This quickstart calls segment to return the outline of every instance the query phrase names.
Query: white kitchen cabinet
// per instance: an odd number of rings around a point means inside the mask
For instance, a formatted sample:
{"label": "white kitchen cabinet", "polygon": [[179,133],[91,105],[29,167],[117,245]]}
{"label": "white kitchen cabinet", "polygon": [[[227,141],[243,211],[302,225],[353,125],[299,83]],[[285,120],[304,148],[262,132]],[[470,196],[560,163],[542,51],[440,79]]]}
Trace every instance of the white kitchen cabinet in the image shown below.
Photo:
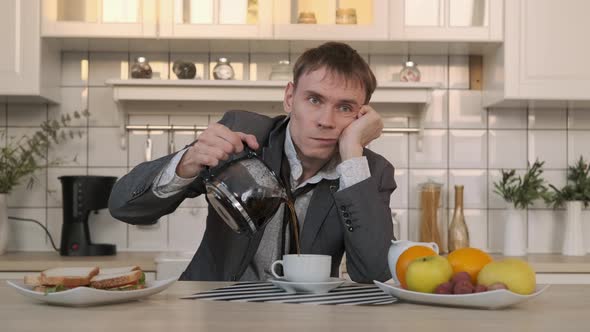
{"label": "white kitchen cabinet", "polygon": [[42,42],[40,35],[40,19],[38,14],[40,10],[40,0],[1,0],[0,5],[0,56],[0,96],[4,101],[15,102],[59,102],[59,91],[58,86],[60,79],[60,54],[51,41]]}
{"label": "white kitchen cabinet", "polygon": [[484,106],[502,107],[525,106],[532,101],[536,106],[551,105],[550,101],[561,101],[574,102],[590,99],[590,67],[587,62],[590,57],[590,45],[584,41],[584,34],[590,31],[590,20],[586,17],[590,9],[590,2],[586,0],[555,1],[551,0],[511,0],[505,2],[505,42],[503,46],[484,56]]}
{"label": "white kitchen cabinet", "polygon": [[390,39],[395,40],[428,41],[478,41],[485,42],[502,41],[503,37],[503,0],[391,0],[389,12],[390,32]]}
{"label": "white kitchen cabinet", "polygon": [[[304,0],[274,0],[273,17],[274,39],[314,40],[387,40],[389,32],[388,13],[389,0],[326,0],[322,1]],[[311,24],[297,23],[314,19],[309,18],[313,14],[316,23]],[[352,11],[356,19],[356,24],[352,24]],[[342,15],[337,15],[338,10],[342,11]]]}
{"label": "white kitchen cabinet", "polygon": [[272,0],[159,0],[159,36],[169,38],[205,38],[228,39],[263,39],[272,38]]}
{"label": "white kitchen cabinet", "polygon": [[42,15],[42,36],[47,37],[81,37],[142,38],[157,37],[157,0],[43,0]]}

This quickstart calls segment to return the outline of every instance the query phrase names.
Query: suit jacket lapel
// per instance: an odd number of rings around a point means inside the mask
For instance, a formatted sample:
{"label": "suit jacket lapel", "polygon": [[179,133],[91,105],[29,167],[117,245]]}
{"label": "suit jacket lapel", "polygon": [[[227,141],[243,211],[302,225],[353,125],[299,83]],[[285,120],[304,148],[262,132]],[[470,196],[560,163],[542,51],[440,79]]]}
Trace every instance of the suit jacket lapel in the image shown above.
{"label": "suit jacket lapel", "polygon": [[305,218],[301,236],[301,247],[302,253],[308,253],[311,251],[312,245],[322,225],[326,219],[328,213],[334,204],[334,200],[331,192],[337,188],[338,180],[324,180],[317,184],[312,195]]}
{"label": "suit jacket lapel", "polygon": [[279,126],[270,133],[269,137],[268,144],[262,148],[262,158],[269,167],[278,175],[280,174],[282,157],[284,148],[284,143],[286,135],[286,126],[289,120],[285,119]]}

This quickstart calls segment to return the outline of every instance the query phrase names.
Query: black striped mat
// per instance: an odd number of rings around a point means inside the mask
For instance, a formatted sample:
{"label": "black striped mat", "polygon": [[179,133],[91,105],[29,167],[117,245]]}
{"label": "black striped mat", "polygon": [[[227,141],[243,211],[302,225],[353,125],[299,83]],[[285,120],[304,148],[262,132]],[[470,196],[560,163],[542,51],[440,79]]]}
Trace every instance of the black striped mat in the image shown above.
{"label": "black striped mat", "polygon": [[390,295],[383,292],[376,285],[366,285],[350,283],[346,283],[327,293],[321,294],[296,294],[288,293],[269,282],[241,282],[236,284],[183,297],[183,299],[190,299],[239,302],[257,302],[280,303],[306,304],[321,305],[381,305],[396,303],[398,300]]}

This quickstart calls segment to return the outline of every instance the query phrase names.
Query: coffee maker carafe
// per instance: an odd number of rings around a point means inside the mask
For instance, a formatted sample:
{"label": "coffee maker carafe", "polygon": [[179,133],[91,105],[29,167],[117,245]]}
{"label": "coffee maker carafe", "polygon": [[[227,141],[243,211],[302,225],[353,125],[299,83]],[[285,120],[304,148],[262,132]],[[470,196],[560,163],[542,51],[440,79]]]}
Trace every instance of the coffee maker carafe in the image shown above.
{"label": "coffee maker carafe", "polygon": [[112,244],[92,244],[88,222],[89,215],[91,211],[107,208],[111,189],[118,178],[107,176],[62,176],[58,178],[62,182],[63,200],[63,220],[60,251],[60,255],[65,256],[91,256],[112,255],[116,255],[116,246]]}

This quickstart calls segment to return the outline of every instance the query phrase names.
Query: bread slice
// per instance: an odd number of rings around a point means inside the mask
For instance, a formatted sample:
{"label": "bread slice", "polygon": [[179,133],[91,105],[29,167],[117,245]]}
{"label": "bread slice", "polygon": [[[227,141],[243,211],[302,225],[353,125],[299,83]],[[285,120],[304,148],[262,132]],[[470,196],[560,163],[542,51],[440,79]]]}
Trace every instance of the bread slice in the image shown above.
{"label": "bread slice", "polygon": [[135,270],[135,271],[113,274],[100,274],[96,276],[91,279],[90,286],[94,288],[105,289],[115,288],[138,283],[144,273],[140,270]]}
{"label": "bread slice", "polygon": [[142,269],[138,266],[134,265],[132,266],[117,267],[111,268],[100,268],[99,271],[99,275],[108,274],[114,274],[125,273],[134,271]]}
{"label": "bread slice", "polygon": [[37,275],[25,275],[24,280],[24,284],[27,285],[35,287],[41,285],[41,275],[39,274]]}
{"label": "bread slice", "polygon": [[86,286],[90,284],[90,280],[99,272],[99,267],[63,267],[61,268],[55,268],[46,270],[41,272],[40,281],[42,285],[51,286],[61,285],[70,288],[80,286]]}

